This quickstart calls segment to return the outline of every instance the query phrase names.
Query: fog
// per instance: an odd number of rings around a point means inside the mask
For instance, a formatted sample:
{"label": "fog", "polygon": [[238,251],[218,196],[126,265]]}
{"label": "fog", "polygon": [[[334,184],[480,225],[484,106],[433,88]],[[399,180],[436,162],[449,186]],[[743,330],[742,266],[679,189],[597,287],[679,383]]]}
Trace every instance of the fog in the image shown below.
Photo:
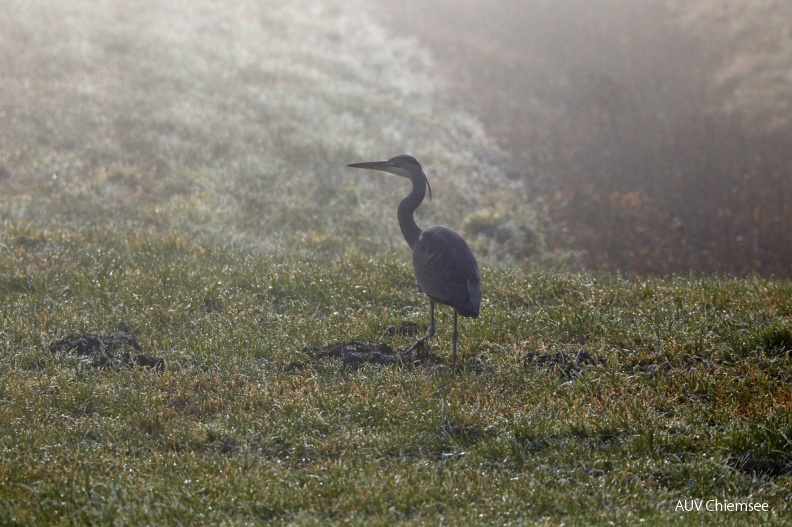
{"label": "fog", "polygon": [[491,262],[545,262],[638,273],[709,272],[792,274],[792,206],[792,106],[792,4],[782,2],[564,0],[555,2],[415,0],[366,2],[304,1],[75,2],[4,0],[0,24],[0,216],[6,228],[22,222],[47,228],[170,229],[202,243],[237,245],[253,251],[296,251],[334,256],[352,248],[373,252],[402,245],[394,211],[406,184],[345,169],[347,163],[411,153],[424,164],[436,198],[418,209],[418,224],[446,223],[463,232],[479,255]]}
{"label": "fog", "polygon": [[792,184],[792,53],[792,4],[780,1],[653,1],[567,0],[556,2],[437,2],[428,10],[417,0],[390,4],[393,19],[412,21],[406,26],[433,50],[444,75],[453,80],[452,102],[479,117],[493,138],[506,149],[534,195],[545,196],[551,220],[547,235],[550,244],[582,249],[587,267],[657,273],[686,271],[789,274],[792,258],[790,191]]}

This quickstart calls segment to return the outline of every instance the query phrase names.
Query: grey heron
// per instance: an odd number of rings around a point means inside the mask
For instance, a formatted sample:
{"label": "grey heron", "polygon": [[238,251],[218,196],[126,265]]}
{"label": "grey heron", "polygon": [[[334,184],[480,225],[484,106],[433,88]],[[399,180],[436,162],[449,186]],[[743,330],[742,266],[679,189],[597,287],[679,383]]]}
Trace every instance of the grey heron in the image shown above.
{"label": "grey heron", "polygon": [[480,276],[476,260],[468,245],[460,235],[445,226],[431,226],[424,230],[418,227],[414,218],[414,212],[422,202],[428,187],[431,200],[431,187],[421,166],[416,159],[408,155],[401,155],[385,161],[355,163],[347,166],[385,172],[407,178],[412,182],[412,190],[400,203],[398,209],[398,219],[401,230],[413,253],[413,268],[419,288],[430,298],[430,324],[427,334],[418,340],[411,349],[416,348],[435,334],[435,301],[454,308],[452,370],[456,370],[458,327],[458,314],[467,317],[477,318],[480,312],[481,290]]}

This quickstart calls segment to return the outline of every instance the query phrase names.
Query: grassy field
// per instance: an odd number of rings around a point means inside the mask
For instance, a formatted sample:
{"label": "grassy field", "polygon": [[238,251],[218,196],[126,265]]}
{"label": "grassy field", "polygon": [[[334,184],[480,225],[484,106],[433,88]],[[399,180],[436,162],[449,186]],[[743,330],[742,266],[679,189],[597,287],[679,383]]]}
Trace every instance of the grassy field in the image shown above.
{"label": "grassy field", "polygon": [[[426,326],[426,302],[414,285],[405,253],[369,256],[353,252],[335,261],[252,255],[190,242],[176,234],[148,232],[122,236],[110,231],[41,230],[5,222],[0,241],[0,427],[0,524],[322,524],[329,522],[360,524],[627,524],[645,520],[651,524],[783,524],[790,519],[792,435],[792,283],[758,279],[628,279],[558,271],[483,269],[485,292],[481,318],[462,322],[460,374],[450,374],[449,312],[443,310],[431,362],[345,369],[339,360],[310,361],[303,348],[356,339],[407,347],[411,339],[383,337],[383,330],[407,320]],[[149,371],[120,362],[98,370],[87,358],[48,351],[47,345],[70,334],[132,331],[144,353],[165,358],[166,371]],[[675,511],[679,499],[767,502],[769,513],[686,513]]]}
{"label": "grassy field", "polygon": [[[553,254],[544,243],[542,204],[533,201],[476,120],[437,103],[442,84],[435,64],[415,41],[387,32],[363,7],[333,0],[186,2],[10,1],[0,21],[0,466],[0,525],[264,525],[348,523],[360,525],[685,524],[789,523],[792,490],[792,281],[756,278],[631,278],[574,271],[574,254]],[[429,305],[415,285],[408,252],[394,220],[404,183],[343,168],[349,163],[411,152],[425,164],[435,198],[417,212],[419,226],[445,222],[465,234],[480,261],[484,288],[481,318],[461,321],[459,374],[450,372],[450,312],[440,309],[438,334],[421,360],[354,368],[310,350],[356,339],[406,349],[415,337],[385,335],[406,320],[426,327]],[[766,513],[678,512],[680,499],[767,503]],[[72,335],[106,337],[98,354],[81,355],[49,346]],[[164,368],[141,368],[137,355],[164,359]]]}

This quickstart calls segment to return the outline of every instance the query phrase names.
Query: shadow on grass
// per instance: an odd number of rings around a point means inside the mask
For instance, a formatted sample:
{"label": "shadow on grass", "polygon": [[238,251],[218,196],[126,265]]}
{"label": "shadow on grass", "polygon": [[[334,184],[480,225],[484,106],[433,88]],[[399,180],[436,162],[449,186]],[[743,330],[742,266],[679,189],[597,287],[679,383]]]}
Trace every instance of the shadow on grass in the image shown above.
{"label": "shadow on grass", "polygon": [[556,371],[563,376],[568,377],[581,373],[586,367],[606,363],[602,357],[583,351],[572,353],[566,353],[562,352],[552,353],[528,352],[521,355],[520,360],[525,367],[536,367],[552,371]]}

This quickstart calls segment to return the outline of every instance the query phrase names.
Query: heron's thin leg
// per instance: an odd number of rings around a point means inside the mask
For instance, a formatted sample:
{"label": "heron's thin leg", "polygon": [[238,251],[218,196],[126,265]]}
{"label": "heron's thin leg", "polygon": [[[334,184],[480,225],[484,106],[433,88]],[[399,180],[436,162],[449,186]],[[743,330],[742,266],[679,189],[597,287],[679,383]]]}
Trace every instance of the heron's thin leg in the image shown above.
{"label": "heron's thin leg", "polygon": [[420,338],[408,351],[412,351],[421,345],[435,334],[434,300],[430,298],[430,324],[428,332],[425,336]]}
{"label": "heron's thin leg", "polygon": [[452,354],[452,371],[456,373],[456,363],[457,347],[458,329],[457,322],[458,314],[455,308],[454,313],[454,324],[452,336],[453,349]]}

